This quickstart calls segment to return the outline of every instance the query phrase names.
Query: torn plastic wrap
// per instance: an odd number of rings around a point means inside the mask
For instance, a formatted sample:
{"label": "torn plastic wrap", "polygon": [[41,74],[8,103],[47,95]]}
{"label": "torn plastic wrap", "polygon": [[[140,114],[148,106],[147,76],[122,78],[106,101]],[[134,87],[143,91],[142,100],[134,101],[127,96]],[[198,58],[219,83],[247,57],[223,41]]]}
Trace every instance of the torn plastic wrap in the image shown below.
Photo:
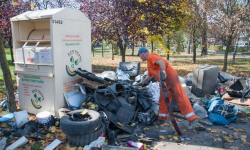
{"label": "torn plastic wrap", "polygon": [[151,98],[153,102],[159,104],[160,93],[160,89],[159,82],[155,82],[155,83],[150,82],[149,85],[149,89],[147,90],[151,93],[152,97],[153,98]]}
{"label": "torn plastic wrap", "polygon": [[123,80],[130,80],[130,77],[128,73],[121,71],[123,70],[117,69],[116,75],[118,79]]}

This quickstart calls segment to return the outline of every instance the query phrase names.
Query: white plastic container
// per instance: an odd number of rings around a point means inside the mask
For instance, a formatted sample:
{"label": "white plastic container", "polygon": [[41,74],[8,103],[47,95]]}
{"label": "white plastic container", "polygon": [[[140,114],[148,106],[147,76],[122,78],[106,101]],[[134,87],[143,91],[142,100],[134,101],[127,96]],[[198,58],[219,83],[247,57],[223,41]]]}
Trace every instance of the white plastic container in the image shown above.
{"label": "white plastic container", "polygon": [[36,116],[37,120],[42,124],[45,125],[49,125],[51,118],[51,113],[47,111],[45,111],[38,113]]}

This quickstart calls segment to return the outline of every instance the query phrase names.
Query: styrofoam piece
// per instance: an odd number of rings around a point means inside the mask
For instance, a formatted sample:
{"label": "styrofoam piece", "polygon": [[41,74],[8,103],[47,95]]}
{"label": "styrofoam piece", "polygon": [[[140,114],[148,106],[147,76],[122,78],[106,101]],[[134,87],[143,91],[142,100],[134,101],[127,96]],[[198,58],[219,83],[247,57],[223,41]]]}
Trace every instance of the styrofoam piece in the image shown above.
{"label": "styrofoam piece", "polygon": [[26,110],[21,111],[15,112],[14,111],[15,120],[17,127],[18,128],[22,127],[24,124],[28,123],[29,119],[28,121],[28,114]]}
{"label": "styrofoam piece", "polygon": [[5,136],[4,138],[0,140],[0,150],[3,150],[6,144],[6,142],[7,138]]}
{"label": "styrofoam piece", "polygon": [[6,148],[6,150],[13,150],[18,147],[23,145],[29,141],[23,136],[24,137],[22,137],[18,140]]}
{"label": "styrofoam piece", "polygon": [[57,139],[55,139],[52,143],[47,146],[44,150],[52,150],[56,147],[61,143],[61,141]]}

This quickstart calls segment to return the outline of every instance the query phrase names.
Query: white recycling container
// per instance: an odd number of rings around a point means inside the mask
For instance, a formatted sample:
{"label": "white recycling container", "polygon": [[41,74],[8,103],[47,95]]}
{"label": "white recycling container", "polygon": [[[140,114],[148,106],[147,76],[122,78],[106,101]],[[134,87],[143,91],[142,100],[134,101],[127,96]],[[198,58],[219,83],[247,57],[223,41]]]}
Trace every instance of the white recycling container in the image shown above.
{"label": "white recycling container", "polygon": [[30,113],[36,114],[43,111],[48,111],[53,115],[58,116],[57,111],[61,108],[67,106],[63,94],[63,93],[69,89],[74,88],[74,84],[81,82],[81,76],[76,75],[74,71],[78,68],[81,68],[90,72],[92,71],[91,64],[91,22],[83,13],[78,10],[70,8],[61,8],[57,9],[53,9],[34,11],[29,11],[14,17],[11,19],[15,65],[14,73],[16,74],[19,98],[20,108]]}

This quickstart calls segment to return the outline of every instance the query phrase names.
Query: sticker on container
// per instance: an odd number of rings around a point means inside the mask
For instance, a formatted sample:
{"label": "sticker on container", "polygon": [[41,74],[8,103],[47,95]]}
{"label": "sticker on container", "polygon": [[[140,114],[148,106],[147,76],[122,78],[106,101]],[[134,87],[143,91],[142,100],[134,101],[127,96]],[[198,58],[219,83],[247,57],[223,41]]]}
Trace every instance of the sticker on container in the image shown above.
{"label": "sticker on container", "polygon": [[35,89],[32,91],[33,97],[31,98],[31,102],[33,106],[37,109],[41,109],[43,107],[39,104],[44,100],[44,97],[42,93],[41,94],[40,90]]}
{"label": "sticker on container", "polygon": [[66,71],[69,76],[73,76],[72,77],[76,75],[75,69],[76,70],[77,70],[79,63],[83,62],[82,61],[82,58],[79,52],[75,50],[71,50],[68,54],[69,63],[66,65]]}

